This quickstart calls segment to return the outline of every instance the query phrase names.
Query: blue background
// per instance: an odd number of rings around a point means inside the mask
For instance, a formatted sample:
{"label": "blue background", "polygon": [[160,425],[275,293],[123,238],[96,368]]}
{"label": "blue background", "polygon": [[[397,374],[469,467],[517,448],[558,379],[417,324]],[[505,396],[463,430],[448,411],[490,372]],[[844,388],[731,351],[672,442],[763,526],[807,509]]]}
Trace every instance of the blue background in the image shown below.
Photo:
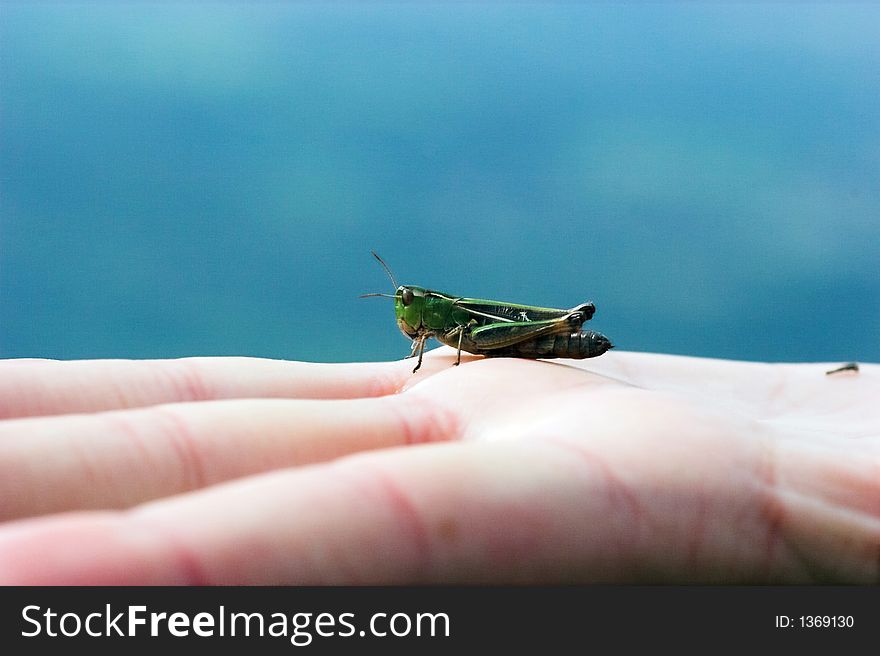
{"label": "blue background", "polygon": [[592,324],[623,349],[760,360],[880,361],[880,9],[870,5],[508,5],[227,5],[1,5],[0,27],[0,357],[162,357],[231,354],[337,361],[397,358],[409,352],[387,300],[355,298],[362,292],[391,291],[390,283],[368,252],[374,248],[390,263],[399,280],[464,295],[565,308],[590,299],[599,307]]}

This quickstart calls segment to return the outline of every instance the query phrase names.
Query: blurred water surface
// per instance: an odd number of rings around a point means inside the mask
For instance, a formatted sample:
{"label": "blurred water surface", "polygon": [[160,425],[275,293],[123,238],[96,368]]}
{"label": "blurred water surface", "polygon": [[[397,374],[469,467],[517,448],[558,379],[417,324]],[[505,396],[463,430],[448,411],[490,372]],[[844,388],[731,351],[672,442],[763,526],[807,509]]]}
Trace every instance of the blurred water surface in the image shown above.
{"label": "blurred water surface", "polygon": [[409,352],[386,300],[356,298],[361,292],[390,291],[390,283],[368,253],[374,248],[390,263],[399,280],[460,294],[565,308],[590,299],[599,307],[592,324],[624,349],[758,360],[880,360],[880,8],[869,4],[700,6],[695,4],[508,5],[44,4],[0,4],[0,356],[70,358],[235,354],[331,361],[393,359]]}

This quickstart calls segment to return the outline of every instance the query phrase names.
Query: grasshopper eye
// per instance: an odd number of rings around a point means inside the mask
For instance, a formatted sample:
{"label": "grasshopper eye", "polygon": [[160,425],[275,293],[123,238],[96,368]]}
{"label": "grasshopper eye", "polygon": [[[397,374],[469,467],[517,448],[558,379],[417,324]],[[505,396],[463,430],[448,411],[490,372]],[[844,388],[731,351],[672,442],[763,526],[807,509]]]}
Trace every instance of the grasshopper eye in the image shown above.
{"label": "grasshopper eye", "polygon": [[409,306],[413,302],[414,296],[413,292],[410,288],[405,288],[402,293],[402,301],[405,306]]}

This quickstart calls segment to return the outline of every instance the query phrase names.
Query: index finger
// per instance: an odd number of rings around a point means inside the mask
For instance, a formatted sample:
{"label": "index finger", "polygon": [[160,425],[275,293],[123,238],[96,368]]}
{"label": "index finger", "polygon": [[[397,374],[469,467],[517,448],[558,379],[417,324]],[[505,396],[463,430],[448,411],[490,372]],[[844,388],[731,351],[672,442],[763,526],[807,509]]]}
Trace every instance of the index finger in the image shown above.
{"label": "index finger", "polygon": [[167,360],[93,360],[71,361],[39,360],[0,360],[0,419],[124,409],[176,402],[246,398],[345,399],[382,396],[398,391],[410,375],[411,364],[402,362],[358,363],[314,363],[244,357],[193,357]]}

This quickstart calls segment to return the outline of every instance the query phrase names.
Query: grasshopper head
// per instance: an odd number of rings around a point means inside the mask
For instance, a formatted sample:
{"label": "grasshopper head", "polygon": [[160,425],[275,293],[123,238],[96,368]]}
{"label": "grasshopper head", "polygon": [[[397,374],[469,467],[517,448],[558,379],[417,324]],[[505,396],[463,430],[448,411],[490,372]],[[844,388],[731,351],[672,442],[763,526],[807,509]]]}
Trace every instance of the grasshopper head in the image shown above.
{"label": "grasshopper head", "polygon": [[403,333],[412,338],[416,336],[422,324],[422,320],[425,303],[425,288],[413,286],[398,286],[394,297],[395,313],[398,325]]}
{"label": "grasshopper head", "polygon": [[426,300],[425,295],[427,290],[423,288],[414,286],[398,286],[390,269],[384,261],[375,251],[370,251],[386,272],[391,280],[392,284],[397,288],[394,296],[382,293],[365,294],[361,297],[372,296],[389,297],[394,299],[397,323],[401,330],[407,337],[414,338],[418,336],[423,320],[423,313]]}

